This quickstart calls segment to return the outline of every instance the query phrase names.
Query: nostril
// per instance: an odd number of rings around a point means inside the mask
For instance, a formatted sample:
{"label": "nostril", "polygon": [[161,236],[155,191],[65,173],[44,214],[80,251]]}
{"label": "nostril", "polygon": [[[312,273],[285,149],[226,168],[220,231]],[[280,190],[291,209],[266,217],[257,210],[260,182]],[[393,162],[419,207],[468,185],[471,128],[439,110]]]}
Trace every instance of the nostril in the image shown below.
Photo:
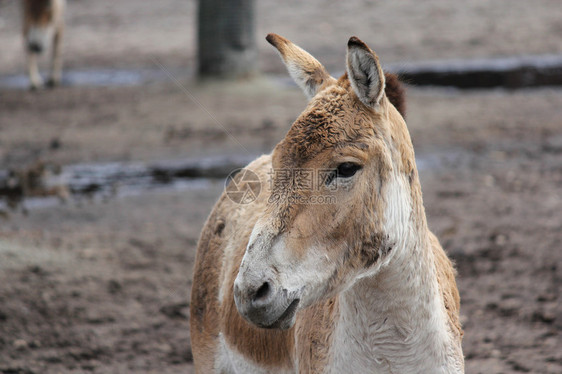
{"label": "nostril", "polygon": [[267,298],[270,292],[270,286],[268,282],[265,282],[256,292],[253,299],[254,302],[257,301]]}

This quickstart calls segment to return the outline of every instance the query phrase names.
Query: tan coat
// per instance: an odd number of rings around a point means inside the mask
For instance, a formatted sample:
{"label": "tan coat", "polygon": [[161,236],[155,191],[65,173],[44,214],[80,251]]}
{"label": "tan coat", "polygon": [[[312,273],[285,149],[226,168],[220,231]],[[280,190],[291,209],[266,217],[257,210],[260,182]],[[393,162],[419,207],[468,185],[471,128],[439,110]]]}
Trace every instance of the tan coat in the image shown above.
{"label": "tan coat", "polygon": [[[310,99],[309,105],[270,155],[260,157],[246,167],[260,177],[262,189],[257,199],[249,204],[239,204],[223,193],[205,224],[198,246],[191,300],[191,338],[195,365],[197,373],[336,373],[340,372],[413,373],[458,373],[464,371],[459,316],[460,301],[453,267],[435,236],[428,230],[412,144],[403,117],[394,105],[404,110],[403,93],[395,77],[384,75],[375,54],[358,38],[351,38],[348,47],[347,73],[338,80],[330,77],[322,65],[306,52],[278,35],[270,34],[267,40],[278,49],[290,73]],[[278,171],[335,170],[313,189],[300,183],[296,177],[282,181]],[[240,190],[250,186],[241,173],[231,183]]]}

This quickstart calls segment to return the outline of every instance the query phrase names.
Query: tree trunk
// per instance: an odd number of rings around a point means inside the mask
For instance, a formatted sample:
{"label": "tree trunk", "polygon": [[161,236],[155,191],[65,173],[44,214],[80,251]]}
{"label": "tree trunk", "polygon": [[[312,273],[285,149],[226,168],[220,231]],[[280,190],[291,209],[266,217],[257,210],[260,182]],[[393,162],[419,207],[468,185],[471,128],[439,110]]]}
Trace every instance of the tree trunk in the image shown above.
{"label": "tree trunk", "polygon": [[257,61],[257,53],[254,32],[254,18],[255,0],[198,0],[198,77],[235,78],[248,76],[256,71]]}

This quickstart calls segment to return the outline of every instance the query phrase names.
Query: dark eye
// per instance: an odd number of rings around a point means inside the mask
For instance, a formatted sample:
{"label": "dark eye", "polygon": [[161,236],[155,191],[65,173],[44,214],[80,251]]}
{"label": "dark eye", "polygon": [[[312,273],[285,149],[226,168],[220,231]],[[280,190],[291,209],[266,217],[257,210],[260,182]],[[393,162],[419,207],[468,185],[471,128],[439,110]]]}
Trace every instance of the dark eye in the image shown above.
{"label": "dark eye", "polygon": [[337,177],[344,178],[348,178],[353,176],[357,171],[361,169],[361,165],[349,162],[344,162],[337,167]]}

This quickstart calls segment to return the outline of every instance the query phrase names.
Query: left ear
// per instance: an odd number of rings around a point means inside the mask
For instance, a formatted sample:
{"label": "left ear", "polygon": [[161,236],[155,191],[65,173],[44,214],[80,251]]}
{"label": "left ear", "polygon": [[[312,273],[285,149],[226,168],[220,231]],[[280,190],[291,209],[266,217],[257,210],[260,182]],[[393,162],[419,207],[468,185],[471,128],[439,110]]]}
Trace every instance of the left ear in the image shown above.
{"label": "left ear", "polygon": [[310,54],[288,40],[276,34],[271,33],[267,35],[266,40],[276,48],[281,56],[291,76],[297,84],[302,89],[309,99],[315,96],[322,88],[335,83],[336,81],[327,71],[323,65]]}
{"label": "left ear", "polygon": [[379,104],[384,95],[385,85],[385,77],[381,67],[377,56],[366,44],[356,37],[351,37],[348,42],[347,61],[347,72],[352,88],[362,103],[371,108],[376,108]]}

